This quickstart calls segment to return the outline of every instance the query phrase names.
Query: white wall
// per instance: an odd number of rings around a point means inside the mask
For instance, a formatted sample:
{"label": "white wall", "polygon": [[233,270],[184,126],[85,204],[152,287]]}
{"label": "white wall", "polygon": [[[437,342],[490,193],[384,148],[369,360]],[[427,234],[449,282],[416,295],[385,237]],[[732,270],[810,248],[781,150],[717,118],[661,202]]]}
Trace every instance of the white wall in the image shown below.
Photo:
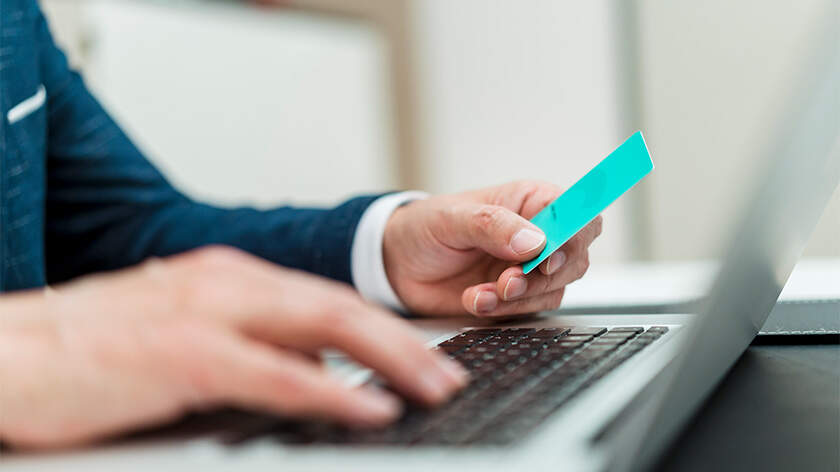
{"label": "white wall", "polygon": [[[649,197],[651,256],[657,259],[709,257],[717,253],[725,233],[719,229],[732,220],[738,210],[737,202],[751,183],[752,173],[761,162],[756,152],[769,138],[781,110],[792,91],[800,73],[799,60],[812,47],[811,34],[824,15],[840,15],[840,4],[834,0],[708,0],[701,2],[678,2],[667,0],[640,0],[639,5],[642,84],[642,120],[658,159],[656,172],[651,177]],[[838,190],[811,242],[807,254],[840,257],[840,194]]]}
{"label": "white wall", "polygon": [[[418,47],[421,121],[420,138],[427,187],[434,192],[448,192],[526,178],[546,180],[567,188],[627,137],[621,136],[617,94],[619,85],[615,61],[615,41],[611,30],[611,1],[535,0],[524,2],[481,0],[431,0],[414,2],[414,36]],[[593,260],[614,260],[629,257],[631,243],[626,198],[605,213],[605,231],[593,250]]]}
{"label": "white wall", "polygon": [[181,188],[193,196],[220,203],[269,205],[285,202],[330,204],[357,193],[391,190],[395,179],[385,44],[377,32],[364,23],[286,11],[206,2],[181,1],[173,5],[165,2],[97,0],[83,3],[82,14],[86,28],[85,74],[91,87],[157,165]]}
{"label": "white wall", "polygon": [[[180,1],[176,9],[167,2],[96,0],[92,9],[83,1],[47,0],[59,33],[69,36],[91,30],[95,36],[72,47],[75,59],[84,58],[85,43],[92,44],[88,73],[96,89],[140,143],[174,180],[193,194],[218,201],[269,204],[290,198],[328,204],[354,192],[390,188],[395,182],[385,43],[370,27],[347,19],[260,10],[247,7]],[[620,142],[628,126],[619,109],[628,72],[617,69],[617,56],[628,53],[611,20],[616,1],[530,0],[524,3],[495,0],[415,0],[410,11],[417,55],[420,153],[423,159],[421,180],[430,191],[456,191],[521,178],[540,178],[568,186]],[[840,3],[833,0],[759,0],[687,2],[640,0],[634,3],[638,19],[639,118],[658,168],[641,186],[606,213],[606,231],[594,248],[594,260],[624,260],[637,254],[642,247],[652,259],[708,258],[715,255],[757,160],[755,153],[794,84],[798,56],[808,47],[809,33],[822,15],[838,14]],[[838,190],[809,246],[808,255],[840,257],[840,194]],[[80,9],[92,14],[92,30],[79,25]]]}
{"label": "white wall", "polygon": [[[83,6],[89,48],[84,55],[85,72],[96,92],[155,161],[180,186],[193,195],[215,201],[271,203],[285,199],[328,203],[355,192],[387,189],[394,185],[387,65],[382,40],[362,23],[246,7],[186,1],[171,5],[165,2],[93,0]],[[452,192],[524,178],[538,178],[569,186],[621,142],[616,105],[617,83],[609,0],[587,2],[539,0],[524,6],[513,2],[475,0],[454,2],[431,0],[412,3],[413,41],[417,49],[420,116],[421,183],[432,192]],[[627,258],[632,245],[625,200],[606,212],[607,230],[594,249],[594,260]]]}

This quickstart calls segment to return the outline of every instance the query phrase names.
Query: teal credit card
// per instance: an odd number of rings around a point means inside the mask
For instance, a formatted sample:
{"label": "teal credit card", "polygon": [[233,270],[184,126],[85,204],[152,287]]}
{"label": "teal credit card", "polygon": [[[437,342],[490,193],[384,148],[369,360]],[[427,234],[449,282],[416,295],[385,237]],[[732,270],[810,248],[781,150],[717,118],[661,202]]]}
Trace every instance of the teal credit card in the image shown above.
{"label": "teal credit card", "polygon": [[571,238],[611,204],[651,172],[654,167],[641,131],[635,133],[571,187],[530,220],[544,232],[547,238],[547,243],[543,251],[534,259],[524,264],[523,269],[525,274],[529,273]]}

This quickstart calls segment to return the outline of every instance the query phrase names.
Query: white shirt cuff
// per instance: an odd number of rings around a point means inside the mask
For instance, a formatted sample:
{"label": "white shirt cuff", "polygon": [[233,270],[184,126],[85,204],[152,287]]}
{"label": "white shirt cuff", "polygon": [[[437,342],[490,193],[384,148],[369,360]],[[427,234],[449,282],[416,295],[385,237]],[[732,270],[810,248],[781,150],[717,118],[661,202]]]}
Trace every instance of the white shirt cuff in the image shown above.
{"label": "white shirt cuff", "polygon": [[409,191],[392,194],[381,197],[374,201],[364,212],[357,226],[351,250],[351,271],[353,282],[358,292],[367,300],[381,304],[398,311],[406,311],[404,306],[389,283],[384,263],[383,250],[384,234],[388,220],[394,211],[399,207],[411,201],[428,198],[428,193],[416,191]]}

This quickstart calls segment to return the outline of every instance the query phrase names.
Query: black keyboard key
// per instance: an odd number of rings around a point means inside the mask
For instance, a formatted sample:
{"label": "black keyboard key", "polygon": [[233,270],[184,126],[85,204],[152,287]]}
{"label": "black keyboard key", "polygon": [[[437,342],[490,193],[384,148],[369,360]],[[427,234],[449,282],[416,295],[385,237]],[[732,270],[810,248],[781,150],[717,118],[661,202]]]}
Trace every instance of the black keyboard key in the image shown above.
{"label": "black keyboard key", "polygon": [[471,364],[478,361],[484,361],[482,353],[477,353],[468,351],[464,351],[459,353],[454,356],[454,359],[464,364]]}
{"label": "black keyboard key", "polygon": [[579,349],[583,346],[583,343],[577,342],[558,342],[545,349],[548,351],[553,352],[558,353],[556,352],[573,351]]}
{"label": "black keyboard key", "polygon": [[591,344],[593,345],[617,345],[622,344],[626,342],[627,338],[606,338],[600,337]]}
{"label": "black keyboard key", "polygon": [[652,341],[657,339],[662,336],[661,335],[660,333],[651,333],[645,332],[647,333],[643,333],[636,338],[637,339],[649,340]]}
{"label": "black keyboard key", "polygon": [[531,333],[515,332],[509,332],[506,330],[494,336],[489,339],[496,339],[501,340],[507,342],[514,341],[525,337]]}
{"label": "black keyboard key", "polygon": [[563,336],[557,340],[563,342],[569,342],[573,341],[580,342],[588,342],[593,339],[593,335],[566,335],[568,336]]}
{"label": "black keyboard key", "polygon": [[515,333],[522,334],[522,335],[530,333],[535,331],[535,329],[531,328],[506,328],[508,329],[503,329],[503,332],[508,334]]}
{"label": "black keyboard key", "polygon": [[613,343],[593,343],[587,347],[587,351],[600,351],[609,352],[617,349],[620,345]]}
{"label": "black keyboard key", "polygon": [[487,353],[494,352],[498,350],[498,348],[494,346],[487,345],[481,344],[474,345],[466,349],[470,352],[477,353]]}
{"label": "black keyboard key", "polygon": [[450,344],[461,344],[470,345],[478,343],[482,341],[486,338],[485,336],[473,335],[468,334],[464,333],[453,337],[444,342]]}
{"label": "black keyboard key", "polygon": [[524,350],[538,350],[543,348],[544,344],[541,342],[536,343],[534,342],[529,342],[526,338],[521,341],[516,343],[512,343],[512,348]]}
{"label": "black keyboard key", "polygon": [[440,345],[434,349],[440,351],[441,351],[449,355],[457,354],[459,352],[465,349],[465,347],[461,345]]}
{"label": "black keyboard key", "polygon": [[550,339],[555,338],[564,334],[566,334],[571,330],[568,328],[546,328],[538,330],[534,333],[528,335],[533,338]]}
{"label": "black keyboard key", "polygon": [[599,336],[604,333],[607,332],[607,328],[595,327],[575,327],[571,328],[568,334],[571,335],[582,335]]}
{"label": "black keyboard key", "polygon": [[501,328],[482,328],[478,329],[471,329],[465,332],[470,334],[483,336],[485,337],[489,337],[499,333],[504,330]]}
{"label": "black keyboard key", "polygon": [[635,333],[640,333],[644,331],[644,328],[640,327],[617,327],[609,330],[609,333],[630,332]]}
{"label": "black keyboard key", "polygon": [[[633,327],[612,329],[584,327],[580,328],[548,328],[537,331],[529,328],[484,328],[466,331],[439,345],[436,349],[449,355],[470,370],[472,381],[447,404],[433,410],[411,406],[397,423],[381,430],[360,432],[327,425],[310,426],[291,436],[301,441],[337,444],[382,444],[507,444],[520,438],[573,397],[658,339],[668,328],[654,327],[647,331]],[[278,426],[267,433],[284,438],[290,434],[280,435]]]}
{"label": "black keyboard key", "polygon": [[604,334],[597,339],[601,339],[622,338],[624,339],[631,338],[637,335],[636,333],[632,332],[609,332]]}

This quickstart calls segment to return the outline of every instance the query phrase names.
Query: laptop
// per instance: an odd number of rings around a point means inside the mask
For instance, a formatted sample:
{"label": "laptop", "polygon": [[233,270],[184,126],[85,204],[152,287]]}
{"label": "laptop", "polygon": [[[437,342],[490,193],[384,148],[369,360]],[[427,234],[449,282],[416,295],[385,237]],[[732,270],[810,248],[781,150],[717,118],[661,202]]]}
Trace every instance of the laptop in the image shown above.
{"label": "laptop", "polygon": [[[430,346],[458,360],[472,372],[472,383],[452,401],[432,411],[412,406],[396,424],[378,431],[353,431],[326,424],[293,422],[259,414],[232,411],[193,417],[172,428],[144,434],[89,449],[40,455],[12,455],[2,458],[5,471],[176,470],[392,471],[499,470],[636,470],[650,468],[749,344],[765,322],[840,177],[840,47],[828,40],[829,49],[815,55],[805,92],[797,97],[765,154],[756,189],[745,204],[718,275],[702,305],[694,314],[565,315],[547,312],[529,319],[497,326],[462,319],[416,321],[430,338]],[[331,362],[362,379],[366,373],[336,358]]]}

